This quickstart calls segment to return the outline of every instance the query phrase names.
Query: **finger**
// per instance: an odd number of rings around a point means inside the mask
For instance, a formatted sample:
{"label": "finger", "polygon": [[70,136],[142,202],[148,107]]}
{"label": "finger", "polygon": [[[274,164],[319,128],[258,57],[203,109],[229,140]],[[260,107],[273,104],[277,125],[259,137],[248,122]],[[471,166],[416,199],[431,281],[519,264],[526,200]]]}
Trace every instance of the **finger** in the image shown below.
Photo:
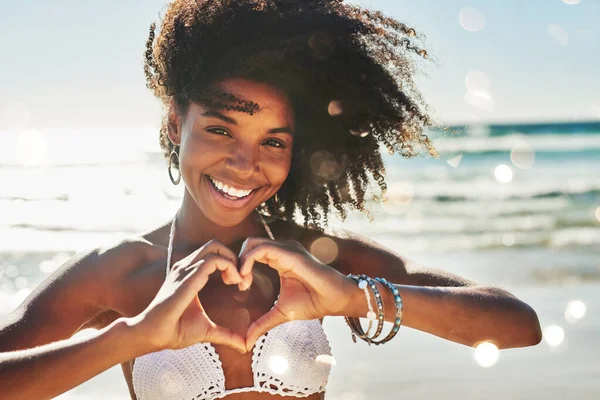
{"label": "finger", "polygon": [[242,353],[246,353],[245,338],[241,335],[232,331],[229,329],[212,323],[208,329],[207,336],[204,341],[207,341],[211,343],[221,344],[229,346],[234,348]]}
{"label": "finger", "polygon": [[204,262],[212,263],[216,263],[216,267],[220,270],[223,280],[227,284],[239,284],[242,280],[241,276],[237,268],[237,263],[233,262],[229,259],[219,255],[212,253],[203,258]]}
{"label": "finger", "polygon": [[205,286],[208,279],[211,274],[218,270],[224,273],[228,272],[233,277],[237,277],[237,282],[241,282],[241,278],[237,270],[237,265],[227,258],[214,254],[208,254],[205,258],[190,266],[186,270],[190,271],[189,275],[184,276],[181,289],[187,296],[196,296],[199,291]]}
{"label": "finger", "polygon": [[236,254],[230,249],[222,243],[215,239],[211,240],[189,255],[186,259],[188,259],[188,264],[191,264],[197,262],[205,257],[209,254],[213,253],[224,257],[236,263],[238,259]]}
{"label": "finger", "polygon": [[[270,241],[270,239],[258,237],[248,237],[243,243],[241,247],[240,251],[238,255],[238,260],[241,260],[244,254],[256,247],[258,245],[262,243]],[[243,265],[240,261],[240,273],[242,277],[242,282],[237,286],[241,290],[247,290],[251,286],[253,279],[252,271],[253,263],[244,269],[242,269]]]}
{"label": "finger", "polygon": [[238,257],[240,268],[240,272],[243,277],[251,273],[253,265],[253,263],[248,262],[248,254],[249,254],[258,247],[275,241],[265,238],[253,237],[247,239],[242,246]]}
{"label": "finger", "polygon": [[277,326],[288,321],[284,314],[276,307],[275,307],[255,321],[248,329],[246,335],[245,346],[247,351],[251,351],[251,350],[258,339],[265,333]]}
{"label": "finger", "polygon": [[[257,262],[263,263],[268,265],[281,273],[285,272],[291,269],[291,262],[294,257],[290,252],[277,245],[274,241],[269,242],[265,242],[255,245],[255,247],[243,254],[240,258],[241,267],[240,272],[242,276],[246,275],[246,271],[251,271],[254,263]],[[280,262],[284,258],[287,262]]]}

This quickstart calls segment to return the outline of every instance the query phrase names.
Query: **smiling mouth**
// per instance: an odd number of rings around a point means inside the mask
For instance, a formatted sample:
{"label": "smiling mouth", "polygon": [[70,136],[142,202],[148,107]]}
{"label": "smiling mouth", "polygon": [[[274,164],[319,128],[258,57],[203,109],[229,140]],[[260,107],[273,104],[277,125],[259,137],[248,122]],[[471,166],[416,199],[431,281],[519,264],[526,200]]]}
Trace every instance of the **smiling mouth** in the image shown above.
{"label": "smiling mouth", "polygon": [[237,201],[245,199],[252,195],[258,188],[252,189],[251,190],[245,189],[240,189],[229,186],[208,175],[207,176],[208,180],[213,188],[217,191],[220,195],[229,200]]}

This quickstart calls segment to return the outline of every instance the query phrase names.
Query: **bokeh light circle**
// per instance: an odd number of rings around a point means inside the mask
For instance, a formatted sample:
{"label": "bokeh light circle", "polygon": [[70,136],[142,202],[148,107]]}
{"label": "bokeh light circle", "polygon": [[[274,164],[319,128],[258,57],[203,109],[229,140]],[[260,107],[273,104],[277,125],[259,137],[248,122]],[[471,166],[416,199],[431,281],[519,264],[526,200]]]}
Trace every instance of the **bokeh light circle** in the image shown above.
{"label": "bokeh light circle", "polygon": [[459,22],[463,29],[470,32],[478,32],[484,28],[486,23],[486,16],[476,9],[471,7],[464,7],[459,13]]}
{"label": "bokeh light circle", "polygon": [[317,356],[315,361],[318,363],[326,364],[327,365],[334,366],[336,365],[336,361],[334,357],[331,355],[325,354],[321,354]]}
{"label": "bokeh light circle", "polygon": [[333,117],[341,115],[343,112],[343,105],[341,101],[336,100],[332,100],[329,104],[328,107],[328,111],[329,115]]}
{"label": "bokeh light circle", "polygon": [[311,254],[317,258],[321,262],[325,264],[329,264],[337,258],[338,254],[338,247],[336,243],[331,239],[327,237],[322,237],[317,239],[311,244],[310,249]]}
{"label": "bokeh light circle", "polygon": [[335,180],[339,178],[343,171],[342,165],[338,162],[333,154],[326,151],[317,151],[310,156],[309,161],[310,168],[315,176],[327,180]]}
{"label": "bokeh light circle", "polygon": [[555,42],[561,46],[566,47],[569,41],[568,34],[564,28],[558,25],[554,24],[549,24],[546,30],[549,35]]}
{"label": "bokeh light circle", "polygon": [[555,347],[563,343],[565,336],[564,329],[557,325],[549,325],[543,329],[543,334],[544,340],[551,346]]}
{"label": "bokeh light circle", "polygon": [[500,164],[495,168],[494,173],[496,180],[502,183],[508,183],[512,181],[513,177],[513,172],[511,168],[507,165],[503,164]]}
{"label": "bokeh light circle", "polygon": [[598,207],[597,209],[596,207],[595,213],[595,217],[599,223],[600,221],[600,207]]}
{"label": "bokeh light circle", "polygon": [[535,153],[531,145],[525,142],[517,144],[511,151],[510,156],[512,164],[521,169],[530,169],[534,165],[535,161]]}
{"label": "bokeh light circle", "polygon": [[274,374],[279,375],[284,374],[287,370],[289,366],[289,363],[287,359],[281,356],[276,355],[269,357],[269,368]]}
{"label": "bokeh light circle", "polygon": [[508,233],[503,235],[502,240],[503,244],[508,247],[513,246],[515,243],[515,235],[511,233]]}
{"label": "bokeh light circle", "polygon": [[490,367],[496,364],[498,360],[499,356],[499,351],[497,347],[493,343],[487,342],[482,342],[475,348],[474,352],[474,356],[477,363],[478,364],[483,367]]}
{"label": "bokeh light circle", "polygon": [[585,315],[587,310],[584,302],[580,300],[571,300],[567,305],[565,312],[565,317],[567,321],[573,323],[578,321],[582,319]]}
{"label": "bokeh light circle", "polygon": [[468,91],[464,97],[465,102],[470,105],[476,108],[486,111],[493,111],[494,107],[494,100],[490,93],[486,91]]}

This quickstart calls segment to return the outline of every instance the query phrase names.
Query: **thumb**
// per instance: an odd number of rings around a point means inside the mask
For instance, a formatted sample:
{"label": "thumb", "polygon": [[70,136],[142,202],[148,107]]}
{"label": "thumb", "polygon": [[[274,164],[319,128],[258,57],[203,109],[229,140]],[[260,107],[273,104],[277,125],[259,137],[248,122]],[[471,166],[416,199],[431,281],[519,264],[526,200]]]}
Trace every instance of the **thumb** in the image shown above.
{"label": "thumb", "polygon": [[277,326],[283,323],[288,322],[288,318],[281,312],[277,306],[275,307],[255,321],[247,330],[245,343],[246,351],[250,351],[253,347],[258,339],[265,333]]}

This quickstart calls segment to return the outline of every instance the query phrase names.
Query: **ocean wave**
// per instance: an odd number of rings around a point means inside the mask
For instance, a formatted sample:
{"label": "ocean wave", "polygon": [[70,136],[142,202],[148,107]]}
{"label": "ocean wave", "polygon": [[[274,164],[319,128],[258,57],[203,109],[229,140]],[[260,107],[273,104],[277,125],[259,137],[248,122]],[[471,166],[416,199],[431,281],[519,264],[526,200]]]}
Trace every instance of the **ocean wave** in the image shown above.
{"label": "ocean wave", "polygon": [[501,151],[505,152],[513,150],[515,147],[521,149],[531,149],[535,152],[545,152],[549,151],[562,153],[567,152],[600,150],[600,135],[564,134],[555,134],[533,135],[527,136],[520,134],[510,134],[503,136],[469,136],[465,135],[453,136],[441,136],[432,139],[434,146],[442,155],[445,153],[477,153],[496,152]]}
{"label": "ocean wave", "polygon": [[407,201],[407,195],[414,203],[423,200],[433,200],[440,203],[455,202],[462,202],[474,200],[486,200],[490,201],[499,200],[544,199],[569,198],[594,199],[600,195],[600,179],[594,176],[587,179],[573,180],[556,179],[552,180],[529,180],[515,181],[508,185],[502,184],[488,178],[479,177],[468,181],[454,181],[448,180],[417,182],[406,182],[392,181],[388,183],[388,191],[386,196],[390,201],[403,203]]}

